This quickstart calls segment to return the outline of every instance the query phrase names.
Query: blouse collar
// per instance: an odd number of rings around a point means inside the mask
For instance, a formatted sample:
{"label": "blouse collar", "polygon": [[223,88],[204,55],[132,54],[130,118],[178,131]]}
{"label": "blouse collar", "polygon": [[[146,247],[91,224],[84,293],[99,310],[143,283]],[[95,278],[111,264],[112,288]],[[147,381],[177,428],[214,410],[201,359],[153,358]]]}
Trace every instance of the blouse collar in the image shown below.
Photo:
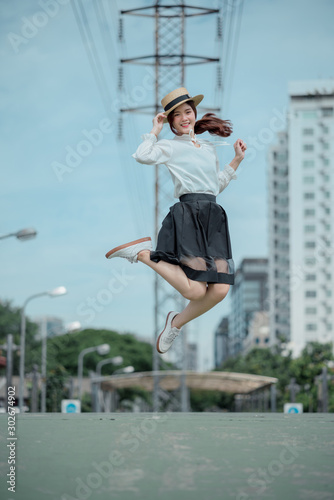
{"label": "blouse collar", "polygon": [[194,133],[192,129],[188,131],[190,132],[180,135],[175,135],[174,138],[175,139],[187,141],[193,141],[197,143],[201,142],[197,139],[197,137],[195,133]]}

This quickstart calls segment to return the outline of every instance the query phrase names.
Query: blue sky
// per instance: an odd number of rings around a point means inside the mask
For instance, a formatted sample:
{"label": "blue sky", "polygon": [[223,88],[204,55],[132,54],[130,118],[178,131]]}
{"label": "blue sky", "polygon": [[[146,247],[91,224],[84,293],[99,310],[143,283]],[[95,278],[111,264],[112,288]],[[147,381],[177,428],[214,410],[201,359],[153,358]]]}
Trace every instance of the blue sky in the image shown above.
{"label": "blue sky", "polygon": [[[27,316],[56,315],[68,322],[79,319],[84,327],[104,327],[134,333],[145,339],[153,336],[153,271],[140,264],[131,264],[123,259],[108,261],[103,256],[112,247],[142,236],[153,236],[154,192],[154,168],[138,164],[130,157],[140,142],[140,135],[151,130],[153,116],[132,114],[124,118],[124,143],[117,142],[117,62],[119,57],[153,53],[153,22],[128,16],[124,22],[126,42],[121,50],[117,41],[117,10],[151,4],[146,1],[132,0],[103,2],[108,18],[100,31],[96,21],[94,2],[84,1],[90,28],[101,60],[109,95],[106,99],[111,111],[107,112],[92,73],[70,2],[66,0],[40,1],[13,0],[1,9],[1,64],[3,69],[0,101],[2,118],[0,140],[1,162],[0,233],[4,234],[32,226],[38,230],[37,239],[22,243],[13,238],[0,241],[1,263],[0,298],[12,300],[14,306],[21,306],[30,295],[62,285],[67,287],[68,295],[56,299],[42,298],[29,303]],[[332,60],[334,3],[329,0],[247,0],[244,5],[232,80],[227,81],[220,115],[233,121],[234,131],[228,141],[231,145],[219,149],[222,166],[233,158],[233,143],[240,137],[249,145],[248,156],[238,171],[238,178],[217,198],[228,214],[234,259],[237,267],[244,257],[267,257],[267,219],[266,156],[269,146],[275,141],[271,126],[274,116],[276,125],[285,127],[284,115],[288,102],[288,81],[334,77]],[[213,333],[220,320],[229,310],[229,299],[189,325],[189,339],[198,341],[201,353],[200,368],[210,368],[213,357]],[[215,45],[211,35],[215,28],[214,19],[207,16],[187,23],[186,48],[190,54],[213,54]],[[185,84],[191,94],[204,93],[207,106],[214,102],[213,70],[199,66],[187,71]],[[127,66],[125,70],[125,92],[130,96],[150,78],[147,69]],[[68,153],[79,148],[81,155],[76,157],[76,166],[57,177],[55,165],[64,164]],[[152,104],[153,96],[148,89],[139,105]],[[88,151],[81,143],[88,137],[96,143]],[[49,5],[49,15],[42,9],[41,4]],[[225,75],[232,77],[229,65]],[[216,1],[206,3],[215,8]],[[191,4],[202,5],[196,0]]]}

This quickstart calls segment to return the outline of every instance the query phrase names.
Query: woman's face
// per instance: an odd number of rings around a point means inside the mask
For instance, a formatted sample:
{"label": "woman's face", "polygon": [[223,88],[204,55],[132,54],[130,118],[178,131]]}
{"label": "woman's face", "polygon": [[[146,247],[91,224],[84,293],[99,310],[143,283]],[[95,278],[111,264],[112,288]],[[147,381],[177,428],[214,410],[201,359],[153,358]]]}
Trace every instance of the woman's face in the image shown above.
{"label": "woman's face", "polygon": [[187,103],[183,103],[174,110],[173,119],[173,124],[172,122],[173,127],[178,131],[178,135],[183,134],[188,134],[190,129],[194,130],[195,123],[196,119],[195,114],[191,106]]}

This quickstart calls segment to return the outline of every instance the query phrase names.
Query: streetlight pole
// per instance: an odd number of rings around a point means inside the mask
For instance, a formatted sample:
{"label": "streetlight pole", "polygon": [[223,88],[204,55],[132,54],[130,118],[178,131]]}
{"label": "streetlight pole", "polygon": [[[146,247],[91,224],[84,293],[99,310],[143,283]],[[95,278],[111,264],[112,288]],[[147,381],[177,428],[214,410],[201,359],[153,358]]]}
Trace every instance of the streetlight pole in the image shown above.
{"label": "streetlight pole", "polygon": [[[102,366],[109,364],[113,364],[114,366],[121,365],[123,362],[123,357],[121,356],[117,356],[115,357],[106,359],[99,362],[96,367],[96,375],[97,377],[101,377],[101,372]],[[97,384],[93,384],[94,393],[95,401],[95,410],[96,412],[100,412],[100,396],[101,382],[100,380]]]}
{"label": "streetlight pole", "polygon": [[13,366],[13,351],[18,349],[18,345],[17,347],[13,342],[13,337],[12,333],[7,335],[7,340],[6,344],[2,345],[0,345],[0,349],[2,349],[6,350],[6,382],[7,390],[6,394],[8,394],[9,388],[13,387],[12,386]]}
{"label": "streetlight pole", "polygon": [[58,287],[51,291],[47,291],[32,295],[26,299],[21,310],[21,317],[20,340],[20,370],[19,393],[19,408],[21,413],[24,405],[24,383],[25,361],[25,346],[26,326],[25,309],[28,303],[32,300],[39,297],[44,296],[49,296],[53,297],[65,294],[67,292],[65,287]]}
{"label": "streetlight pole", "polygon": [[83,359],[86,354],[97,351],[100,355],[104,355],[109,353],[111,347],[107,344],[102,344],[102,345],[91,347],[89,347],[81,351],[78,357],[78,398],[81,404],[82,392],[82,388],[83,368]]}
{"label": "streetlight pole", "polygon": [[[44,413],[46,412],[46,383],[47,361],[47,319],[45,316],[42,321],[41,335],[42,339],[42,349],[41,372],[41,376],[42,380],[41,387],[41,412]],[[68,324],[65,333],[71,333],[81,328],[81,322],[75,321]]]}
{"label": "streetlight pole", "polygon": [[20,371],[19,394],[19,408],[21,413],[23,411],[24,401],[24,382],[25,360],[25,344],[26,326],[25,309],[28,303],[29,302],[34,299],[42,296],[47,295],[47,292],[43,292],[41,293],[35,294],[27,298],[22,307],[21,312],[21,323],[20,346]]}
{"label": "streetlight pole", "polygon": [[42,320],[42,326],[41,330],[42,338],[42,346],[41,379],[42,379],[41,386],[41,412],[44,413],[46,412],[46,381],[47,347],[47,319],[45,316]]}
{"label": "streetlight pole", "polygon": [[106,365],[107,364],[112,364],[116,366],[122,364],[123,362],[123,358],[120,356],[116,356],[116,357],[105,359],[100,361],[96,366],[96,373],[99,378],[101,376],[101,372],[102,366]]}

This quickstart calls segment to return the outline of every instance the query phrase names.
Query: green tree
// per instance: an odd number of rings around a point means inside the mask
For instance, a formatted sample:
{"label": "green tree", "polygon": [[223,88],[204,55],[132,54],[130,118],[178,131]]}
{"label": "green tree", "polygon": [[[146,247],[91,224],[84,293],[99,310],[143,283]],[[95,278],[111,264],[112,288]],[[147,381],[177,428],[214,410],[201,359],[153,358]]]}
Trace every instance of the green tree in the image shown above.
{"label": "green tree", "polygon": [[[296,402],[303,403],[304,411],[317,411],[317,387],[314,378],[320,375],[324,366],[327,366],[329,361],[333,360],[332,349],[332,344],[323,344],[316,342],[310,342],[305,347],[299,357],[292,359],[291,352],[286,356],[282,356],[282,351],[279,344],[272,349],[264,349],[254,348],[245,356],[240,355],[234,358],[229,359],[218,369],[224,371],[254,374],[274,377],[278,379],[277,388],[277,408],[282,411],[284,403],[290,401],[290,392],[288,387],[292,378],[295,378],[296,385],[299,385],[300,389],[296,396]],[[334,411],[334,386],[333,381],[328,383],[329,399],[329,411]]]}
{"label": "green tree", "polygon": [[[305,347],[299,357],[291,361],[290,375],[296,379],[296,382],[300,388],[295,401],[303,403],[305,411],[317,411],[317,399],[318,388],[315,379],[321,375],[323,367],[328,366],[328,363],[334,359],[332,352],[332,344],[330,343],[322,344],[318,342],[309,342]],[[329,411],[334,411],[333,399],[334,393],[333,380],[328,382]],[[334,376],[333,370],[329,370],[329,374]]]}
{"label": "green tree", "polygon": [[190,391],[190,404],[192,411],[197,412],[221,410],[231,410],[233,406],[234,396],[233,394],[219,391],[213,391],[192,389]]}
{"label": "green tree", "polygon": [[[5,344],[7,340],[7,334],[13,334],[13,343],[20,347],[21,308],[12,306],[11,301],[0,301],[0,344]],[[26,349],[25,362],[26,372],[32,371],[33,364],[37,364],[40,365],[40,359],[37,351],[39,342],[35,340],[35,336],[38,330],[38,325],[32,322],[26,317]],[[19,375],[19,349],[13,352],[13,375]]]}
{"label": "green tree", "polygon": [[[69,375],[76,376],[78,368],[78,357],[81,351],[88,347],[97,346],[101,344],[110,344],[110,351],[106,356],[101,356],[96,352],[87,354],[84,359],[83,375],[88,376],[90,371],[95,371],[99,361],[116,356],[123,356],[123,362],[122,367],[132,365],[136,371],[151,371],[152,367],[152,348],[151,344],[138,340],[132,333],[120,334],[111,330],[106,330],[87,329],[78,332],[55,337],[48,339],[47,343],[48,357],[48,370],[54,369],[60,365],[64,367]],[[119,366],[115,367],[111,363],[102,368],[102,375],[112,374]]]}

